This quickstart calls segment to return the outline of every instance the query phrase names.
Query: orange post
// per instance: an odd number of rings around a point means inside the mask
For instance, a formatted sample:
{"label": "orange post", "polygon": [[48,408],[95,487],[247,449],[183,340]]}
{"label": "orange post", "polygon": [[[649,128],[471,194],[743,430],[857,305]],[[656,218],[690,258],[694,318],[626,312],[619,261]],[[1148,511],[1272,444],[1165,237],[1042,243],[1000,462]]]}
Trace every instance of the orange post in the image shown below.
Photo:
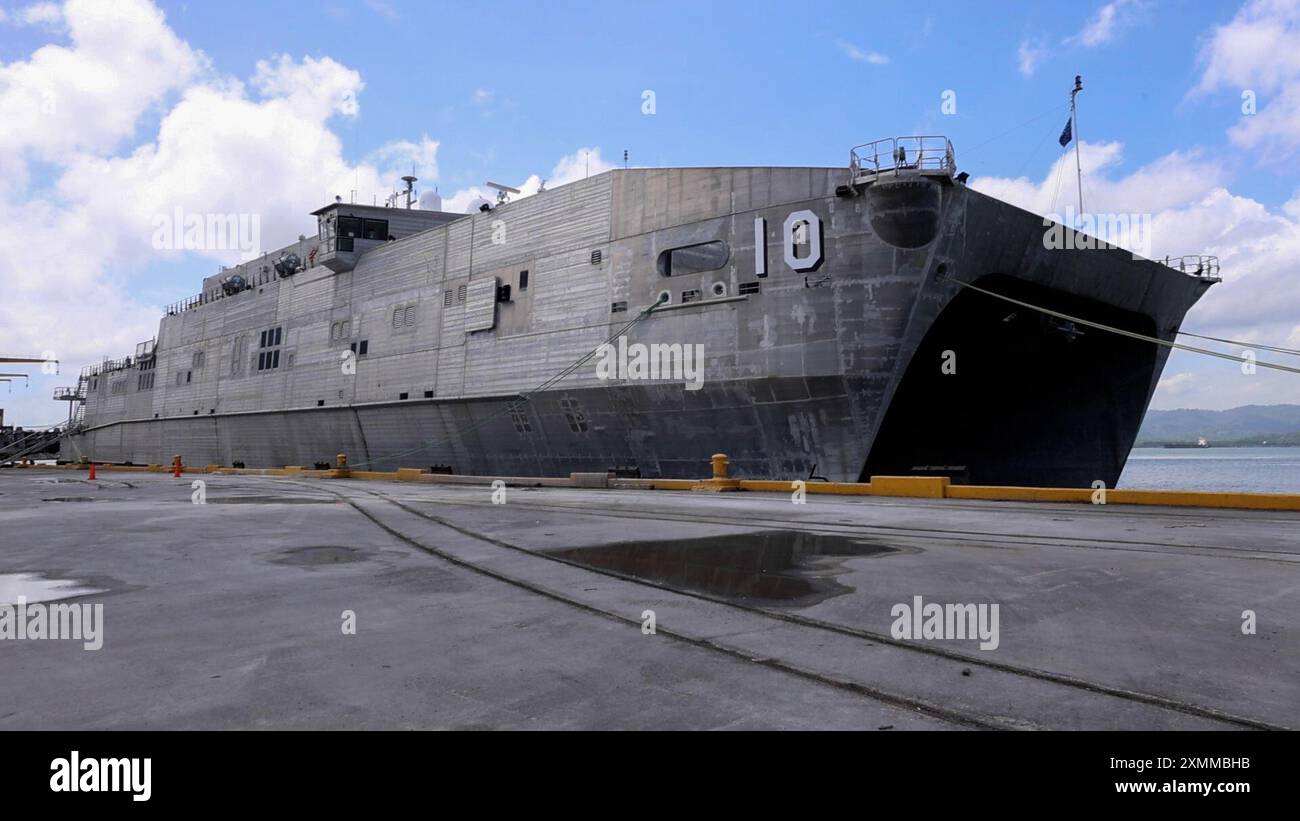
{"label": "orange post", "polygon": [[180,478],[182,469],[182,459],[180,455],[175,455],[173,458],[173,478]]}
{"label": "orange post", "polygon": [[88,479],[92,481],[96,480],[96,467],[94,462],[89,463],[89,474]]}

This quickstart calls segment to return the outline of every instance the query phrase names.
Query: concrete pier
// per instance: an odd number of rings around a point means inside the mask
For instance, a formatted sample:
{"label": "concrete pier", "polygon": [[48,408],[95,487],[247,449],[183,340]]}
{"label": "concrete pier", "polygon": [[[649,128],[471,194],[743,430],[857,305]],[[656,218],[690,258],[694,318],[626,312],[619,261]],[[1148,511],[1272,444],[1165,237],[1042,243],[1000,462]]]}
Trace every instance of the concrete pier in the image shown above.
{"label": "concrete pier", "polygon": [[[1300,729],[1300,512],[807,494],[799,504],[790,492],[698,493],[615,489],[502,487],[309,477],[127,472],[26,469],[0,471],[0,578],[20,592],[31,573],[97,590],[59,603],[103,603],[103,648],[89,651],[78,641],[0,639],[0,729],[268,728],[967,729]],[[899,621],[920,625],[927,605],[998,607],[994,638],[899,635]]]}

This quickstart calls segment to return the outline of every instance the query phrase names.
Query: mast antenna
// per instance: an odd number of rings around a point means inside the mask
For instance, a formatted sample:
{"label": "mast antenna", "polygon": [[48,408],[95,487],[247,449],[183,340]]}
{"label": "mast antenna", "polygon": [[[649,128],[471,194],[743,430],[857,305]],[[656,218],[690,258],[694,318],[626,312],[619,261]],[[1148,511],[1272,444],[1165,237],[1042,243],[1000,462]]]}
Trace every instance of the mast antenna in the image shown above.
{"label": "mast antenna", "polygon": [[1079,131],[1077,125],[1077,114],[1076,97],[1083,89],[1081,75],[1076,75],[1074,87],[1071,92],[1071,107],[1072,129],[1075,145],[1077,182],[1078,192],[1079,218],[1082,219],[1083,209],[1083,193],[1079,145],[1080,141]]}

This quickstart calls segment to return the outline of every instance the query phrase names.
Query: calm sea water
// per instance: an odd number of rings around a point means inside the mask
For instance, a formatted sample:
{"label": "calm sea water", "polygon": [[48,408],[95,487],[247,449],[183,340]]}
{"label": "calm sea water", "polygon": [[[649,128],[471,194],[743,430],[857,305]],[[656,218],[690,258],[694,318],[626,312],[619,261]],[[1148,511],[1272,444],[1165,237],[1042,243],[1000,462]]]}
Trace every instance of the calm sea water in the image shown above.
{"label": "calm sea water", "polygon": [[1134,448],[1118,483],[1118,488],[1300,493],[1300,447],[1268,447],[1212,448],[1202,449]]}

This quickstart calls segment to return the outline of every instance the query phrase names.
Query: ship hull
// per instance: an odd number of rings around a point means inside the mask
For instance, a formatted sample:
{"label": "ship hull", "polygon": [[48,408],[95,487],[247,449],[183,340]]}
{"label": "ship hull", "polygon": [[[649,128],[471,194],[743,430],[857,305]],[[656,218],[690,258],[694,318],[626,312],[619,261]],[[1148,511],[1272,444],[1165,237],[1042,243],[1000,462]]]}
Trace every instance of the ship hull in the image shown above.
{"label": "ship hull", "polygon": [[[238,334],[283,324],[291,373],[244,374],[237,358],[193,388],[188,369],[155,394],[97,399],[86,428],[65,441],[65,458],[164,465],[180,454],[186,463],[274,467],[330,463],[342,452],[354,467],[382,470],[413,467],[487,476],[547,476],[626,469],[648,478],[697,478],[706,474],[710,454],[724,452],[738,477],[867,481],[874,475],[945,475],[965,483],[1072,487],[1115,486],[1166,360],[1168,347],[1113,331],[1168,341],[1209,283],[1115,248],[1049,249],[1042,218],[947,180],[846,191],[835,169],[620,171],[578,184],[569,199],[532,198],[369,253],[351,274],[314,269],[278,285],[279,297],[242,296],[165,318],[158,348],[182,364],[204,349],[213,360],[238,347]],[[697,346],[705,353],[703,385],[600,378],[590,362],[556,385],[546,382],[618,331],[631,343]],[[507,249],[534,273],[529,289],[483,314],[458,305],[477,269],[512,277],[490,232],[526,218],[577,232],[563,248],[542,228]],[[342,316],[386,318],[398,299],[432,313],[428,337],[398,329],[401,310],[392,311],[394,333],[371,337],[371,349],[393,354],[340,375],[338,343],[316,341]],[[726,266],[687,277],[663,269],[663,249],[729,242]],[[789,251],[791,219],[810,217],[817,225],[812,247],[823,256],[805,265]],[[631,322],[662,291],[672,304]],[[1064,321],[1045,310],[1098,323],[1100,328]]]}

